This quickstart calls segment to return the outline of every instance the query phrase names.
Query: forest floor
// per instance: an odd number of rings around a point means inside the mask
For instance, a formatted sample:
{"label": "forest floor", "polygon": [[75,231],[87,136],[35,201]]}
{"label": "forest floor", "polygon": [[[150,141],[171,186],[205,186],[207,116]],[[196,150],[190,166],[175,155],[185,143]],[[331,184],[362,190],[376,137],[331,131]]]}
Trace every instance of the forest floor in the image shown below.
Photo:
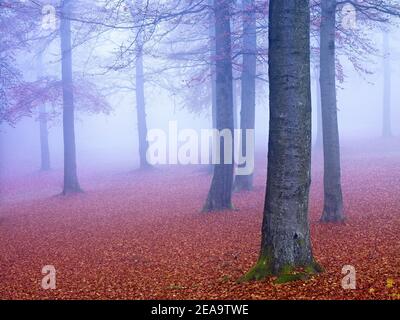
{"label": "forest floor", "polygon": [[[2,181],[2,204],[0,208],[0,299],[400,299],[400,142],[390,142],[391,152],[385,151],[385,144],[376,143],[373,151],[361,148],[343,148],[343,189],[347,219],[345,224],[323,224],[319,222],[323,202],[321,154],[315,155],[313,161],[313,179],[310,206],[311,231],[314,255],[326,271],[307,280],[275,285],[273,279],[257,282],[239,284],[235,281],[251,268],[258,256],[266,174],[264,156],[257,163],[254,191],[234,194],[234,205],[238,210],[205,214],[200,211],[206,197],[211,176],[195,167],[166,167],[147,172],[110,172],[102,174],[81,173],[81,183],[86,193],[65,197],[55,195],[60,191],[62,172],[57,170],[46,173],[36,173],[24,178]],[[44,265],[54,265],[57,272],[57,287],[54,291],[41,289],[42,269]],[[353,265],[356,270],[356,290],[344,290],[341,286],[343,265]]]}

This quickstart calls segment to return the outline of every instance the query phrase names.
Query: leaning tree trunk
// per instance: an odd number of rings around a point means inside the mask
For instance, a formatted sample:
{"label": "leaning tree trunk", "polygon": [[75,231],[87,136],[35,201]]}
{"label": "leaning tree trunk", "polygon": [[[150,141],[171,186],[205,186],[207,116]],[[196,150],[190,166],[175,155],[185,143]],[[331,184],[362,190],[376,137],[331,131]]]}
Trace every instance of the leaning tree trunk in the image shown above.
{"label": "leaning tree trunk", "polygon": [[384,56],[383,63],[384,76],[383,109],[383,121],[382,134],[384,138],[392,137],[391,116],[391,64],[390,49],[389,36],[388,32],[385,32],[383,42],[384,48],[383,52]]}
{"label": "leaning tree trunk", "polygon": [[[257,48],[256,27],[255,4],[255,0],[243,0],[242,4],[243,8],[243,68],[241,78],[241,103],[240,122],[241,136],[240,147],[242,155],[246,155],[246,157],[255,157],[254,150],[250,150],[251,154],[246,154],[246,130],[250,129],[255,130],[255,116],[256,72],[256,52]],[[246,175],[237,175],[235,178],[234,189],[235,191],[252,190],[253,186],[253,173]],[[239,167],[246,167],[246,163],[244,163],[239,165]]]}
{"label": "leaning tree trunk", "polygon": [[[216,127],[220,132],[225,129],[229,131],[232,137],[233,143],[233,104],[232,71],[231,43],[230,20],[230,8],[232,0],[220,0],[214,2],[215,20],[216,23],[215,28],[216,34],[215,38],[216,48],[216,55],[218,58],[216,62]],[[214,170],[213,177],[207,199],[203,209],[206,212],[211,211],[229,209],[233,207],[231,202],[233,178],[233,146],[228,146],[231,150],[228,160],[224,156],[225,140],[221,138],[219,163],[214,165]]]}
{"label": "leaning tree trunk", "polygon": [[72,0],[64,0],[62,3],[62,12],[60,28],[61,47],[62,59],[62,76],[63,98],[63,128],[64,150],[64,185],[63,194],[73,193],[81,191],[77,177],[76,160],[75,132],[74,123],[74,107],[73,88],[72,65],[71,26],[70,19]]}
{"label": "leaning tree trunk", "polygon": [[[47,114],[45,105],[41,104],[39,108],[39,122],[40,138],[41,170],[46,171],[50,170],[50,157],[48,137]],[[42,52],[38,53],[37,67],[38,81],[42,78],[43,73]]]}
{"label": "leaning tree trunk", "polygon": [[336,0],[322,0],[321,4],[322,14],[320,33],[320,74],[321,96],[321,103],[323,127],[324,170],[324,207],[321,221],[326,222],[336,222],[344,220],[343,203],[341,185],[340,150],[339,135],[337,113],[336,87],[335,44],[336,18]]}
{"label": "leaning tree trunk", "polygon": [[270,0],[269,17],[269,75],[270,97],[270,119],[267,184],[262,231],[261,251],[258,263],[242,280],[259,280],[269,275],[285,275],[288,280],[296,276],[296,269],[303,268],[309,272],[315,272],[316,265],[313,258],[310,235],[308,216],[308,209],[310,182],[311,156],[311,129],[310,46],[309,32],[310,25],[309,0]]}

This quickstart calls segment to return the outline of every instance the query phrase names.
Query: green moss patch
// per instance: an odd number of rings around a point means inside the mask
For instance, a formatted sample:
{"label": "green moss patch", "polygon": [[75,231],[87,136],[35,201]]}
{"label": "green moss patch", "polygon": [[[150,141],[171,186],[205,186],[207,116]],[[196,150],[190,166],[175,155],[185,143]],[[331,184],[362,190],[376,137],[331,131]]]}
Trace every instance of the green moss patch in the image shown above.
{"label": "green moss patch", "polygon": [[271,269],[270,260],[267,255],[262,255],[259,259],[255,266],[248,272],[237,281],[240,283],[251,281],[259,281],[264,279],[267,277],[272,275]]}

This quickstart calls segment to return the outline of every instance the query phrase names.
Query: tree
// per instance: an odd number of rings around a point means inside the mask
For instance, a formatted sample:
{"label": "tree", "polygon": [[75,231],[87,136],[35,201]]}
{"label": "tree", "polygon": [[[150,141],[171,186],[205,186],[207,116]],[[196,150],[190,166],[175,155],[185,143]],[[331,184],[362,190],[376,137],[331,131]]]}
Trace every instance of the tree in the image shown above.
{"label": "tree", "polygon": [[[47,116],[46,107],[43,102],[39,107],[39,122],[40,138],[41,170],[46,171],[50,170],[50,156],[48,136],[48,131]],[[43,71],[42,52],[39,52],[37,57],[38,61],[37,69],[38,75],[38,80],[41,80]]]}
{"label": "tree", "polygon": [[[210,49],[210,69],[211,81],[210,85],[211,93],[211,127],[214,128],[216,127],[216,77],[215,62],[214,60],[216,56],[215,37],[215,29],[216,23],[214,14],[211,9],[209,12],[209,27]],[[215,0],[209,0],[210,8],[214,5]]]}
{"label": "tree", "polygon": [[[241,102],[240,123],[240,127],[242,134],[240,145],[242,154],[245,154],[246,150],[246,129],[255,129],[256,80],[257,46],[255,2],[255,0],[242,0],[243,18],[243,62],[241,80]],[[235,183],[234,187],[236,191],[247,190],[251,190],[253,187],[253,173],[246,175],[237,175],[235,178]],[[254,156],[254,149],[251,154],[246,156]],[[245,167],[246,164],[239,165]]]}
{"label": "tree", "polygon": [[[336,11],[339,5],[351,4],[359,12],[358,23],[363,23],[371,26],[375,23],[388,23],[393,16],[400,17],[400,6],[397,1],[389,0],[383,0],[378,2],[374,0],[364,0],[359,2],[351,1],[327,0],[318,0],[314,2],[314,6],[320,5],[321,11],[320,40],[320,72],[321,102],[323,129],[324,159],[324,207],[321,219],[322,222],[342,222],[346,218],[343,209],[343,199],[341,187],[340,148],[337,114],[336,87],[336,81],[335,77],[337,64],[335,55],[336,51],[337,34],[336,30],[353,35],[358,40],[356,32],[351,28],[346,29],[337,22],[336,15]],[[355,67],[358,68],[354,57],[349,57]],[[364,48],[369,45],[361,44]],[[351,46],[353,50],[358,48]]]}
{"label": "tree", "polygon": [[336,87],[335,41],[336,31],[336,0],[321,0],[321,7],[320,46],[320,76],[321,98],[321,104],[323,128],[324,169],[324,204],[323,213],[321,219],[324,222],[332,222],[343,221],[344,217],[343,210],[343,201],[341,185],[340,150],[337,114]]}
{"label": "tree", "polygon": [[30,86],[23,78],[22,70],[19,70],[17,62],[18,53],[23,50],[26,50],[30,41],[37,35],[33,36],[38,27],[37,22],[39,20],[37,12],[27,9],[23,2],[15,2],[0,0],[0,93],[0,124],[4,122],[13,125],[22,117],[29,114],[30,110],[14,107],[15,96],[15,92],[23,90]]}
{"label": "tree", "polygon": [[319,269],[314,261],[311,244],[308,216],[309,191],[311,179],[310,175],[311,163],[311,125],[310,50],[310,13],[308,0],[271,0],[269,7],[269,76],[270,98],[270,121],[268,155],[267,186],[263,218],[261,247],[259,259],[255,267],[244,276],[241,280],[259,280],[269,275],[286,275],[282,280],[296,276],[291,273],[300,267],[309,272],[315,272]]}
{"label": "tree", "polygon": [[[135,46],[136,54],[135,64],[136,74],[136,82],[135,80],[136,88],[136,106],[137,116],[138,132],[139,152],[140,168],[145,169],[150,167],[150,164],[147,162],[146,153],[149,146],[147,139],[147,124],[146,120],[145,99],[144,87],[145,83],[145,79],[143,63],[143,48],[144,44],[143,33],[143,29],[137,30]],[[137,21],[138,25],[140,23],[140,19],[136,18],[142,13],[143,7],[142,9],[143,4],[141,0],[136,0],[136,7],[130,0],[130,10],[132,18]],[[135,12],[136,9],[139,13],[139,14]]]}
{"label": "tree", "polygon": [[72,0],[63,0],[61,7],[60,40],[61,38],[62,71],[63,103],[63,129],[64,151],[64,181],[63,194],[65,195],[71,193],[81,192],[82,191],[79,184],[77,175],[76,158],[75,130],[74,115],[74,101],[73,88],[72,65],[71,25],[71,12]]}
{"label": "tree", "polygon": [[207,212],[212,211],[228,209],[234,208],[231,201],[232,194],[233,176],[233,130],[234,126],[233,103],[232,72],[231,39],[230,14],[231,0],[214,0],[215,22],[216,66],[215,65],[216,75],[216,129],[220,131],[227,130],[230,132],[232,139],[232,145],[227,147],[231,150],[228,160],[224,154],[225,144],[230,142],[225,139],[221,140],[219,151],[219,163],[214,165],[214,171],[210,189],[203,210]]}
{"label": "tree", "polygon": [[315,91],[316,104],[317,114],[317,121],[316,138],[315,147],[320,150],[323,146],[323,130],[322,119],[321,100],[321,96],[320,79],[319,81],[320,75],[319,67],[315,66],[314,69]]}
{"label": "tree", "polygon": [[392,136],[391,115],[391,65],[390,46],[389,35],[388,31],[384,31],[383,36],[383,72],[384,76],[383,95],[383,112],[382,133],[383,137],[387,138]]}

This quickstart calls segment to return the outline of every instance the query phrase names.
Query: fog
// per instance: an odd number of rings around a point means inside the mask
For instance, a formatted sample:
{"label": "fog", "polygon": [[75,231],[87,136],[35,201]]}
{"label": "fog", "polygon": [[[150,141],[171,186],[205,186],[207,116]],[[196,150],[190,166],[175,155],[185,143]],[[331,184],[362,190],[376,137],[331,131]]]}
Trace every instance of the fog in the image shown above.
{"label": "fog", "polygon": [[[136,117],[134,92],[116,93],[106,96],[112,108],[110,114],[87,114],[78,111],[76,122],[77,159],[80,170],[103,171],[116,170],[125,171],[134,170],[138,165],[137,121]],[[338,84],[338,113],[341,142],[348,145],[366,142],[371,139],[379,139],[382,133],[383,76],[382,67],[382,51],[373,56],[368,57],[369,61],[365,67],[371,74],[355,71],[353,66],[346,57],[341,57],[345,77],[344,82]],[[40,166],[40,153],[39,124],[35,113],[30,117],[25,117],[13,127],[5,124],[1,125],[1,175],[21,175],[38,171]],[[168,121],[177,121],[179,129],[191,128],[197,130],[210,127],[211,119],[209,109],[196,115],[183,106],[178,96],[152,83],[148,83],[145,88],[148,129],[157,128],[168,131]],[[393,134],[398,136],[400,132],[400,112],[400,91],[396,90],[400,85],[400,71],[398,65],[400,54],[399,36],[396,28],[391,34],[392,67],[391,71],[392,85],[392,93],[391,97]],[[260,83],[257,90],[263,91],[263,97],[257,101],[256,112],[256,144],[258,149],[265,153],[268,139],[268,83]],[[61,120],[60,117],[49,124],[49,141],[52,167],[55,171],[63,168],[63,149]],[[315,141],[317,123],[315,79],[312,79],[313,111],[313,138]],[[376,33],[372,35],[377,48],[382,48],[382,34]],[[23,71],[27,78],[34,77],[36,71],[26,67]],[[56,72],[60,63],[56,60],[49,63],[51,72]],[[25,63],[30,66],[35,63],[35,58],[31,56]],[[120,81],[114,74],[114,83],[122,85],[126,82]],[[110,51],[109,48],[99,52],[100,56]],[[238,102],[240,107],[240,97],[236,97]],[[79,57],[79,49],[75,55]]]}
{"label": "fog", "polygon": [[[400,185],[400,6],[396,1],[358,1],[343,5],[340,1],[220,0],[95,1],[75,0],[11,1],[0,1],[0,268],[0,295],[12,299],[269,299],[386,299],[400,295],[396,271],[399,267]],[[161,303],[155,314],[163,314]],[[294,281],[291,286],[274,286]],[[269,276],[271,281],[256,284]]]}

